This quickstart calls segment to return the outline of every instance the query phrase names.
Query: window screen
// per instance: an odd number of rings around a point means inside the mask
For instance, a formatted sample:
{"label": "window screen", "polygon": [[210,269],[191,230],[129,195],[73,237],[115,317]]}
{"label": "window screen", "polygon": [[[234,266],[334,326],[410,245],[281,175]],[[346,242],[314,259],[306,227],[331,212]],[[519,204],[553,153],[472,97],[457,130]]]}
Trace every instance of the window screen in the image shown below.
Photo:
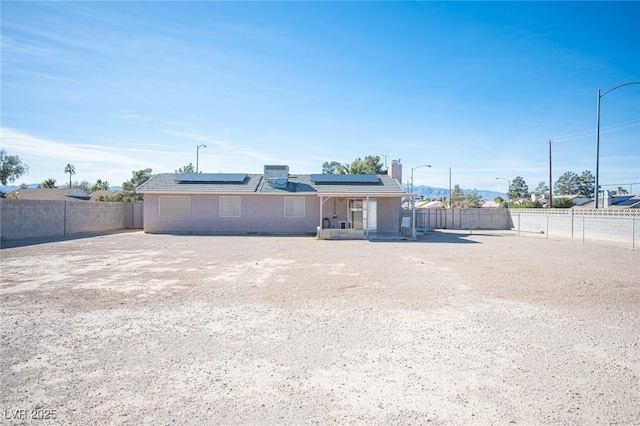
{"label": "window screen", "polygon": [[190,196],[159,196],[159,215],[162,217],[190,217]]}
{"label": "window screen", "polygon": [[241,207],[240,196],[220,196],[220,217],[240,217]]}
{"label": "window screen", "polygon": [[284,216],[287,218],[305,218],[305,198],[301,197],[284,197]]}

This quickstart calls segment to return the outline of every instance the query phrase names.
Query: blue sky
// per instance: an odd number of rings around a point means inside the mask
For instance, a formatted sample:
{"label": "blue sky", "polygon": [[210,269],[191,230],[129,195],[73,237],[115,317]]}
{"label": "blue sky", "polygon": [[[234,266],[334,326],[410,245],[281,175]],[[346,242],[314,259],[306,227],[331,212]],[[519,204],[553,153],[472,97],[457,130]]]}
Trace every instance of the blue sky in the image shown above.
{"label": "blue sky", "polygon": [[[548,139],[553,141],[553,181],[566,171],[595,170],[595,138],[597,91],[640,80],[640,2],[112,2],[2,2],[2,148],[22,158],[31,171],[15,183],[36,183],[52,177],[62,184],[69,181],[63,171],[67,162],[76,165],[75,181],[103,179],[115,186],[130,178],[132,171],[150,167],[154,173],[169,172],[196,160],[196,146],[201,144],[199,166],[205,172],[262,172],[263,164],[288,164],[292,173],[318,173],[325,161],[349,162],[358,157],[387,154],[387,161],[402,159],[405,184],[413,166],[432,164],[414,171],[414,184],[447,187],[451,166],[453,183],[466,188],[506,190],[505,178],[523,177],[531,189],[548,179]],[[637,183],[632,190],[640,193],[640,84],[617,89],[602,98],[601,122],[600,184],[613,185]]]}

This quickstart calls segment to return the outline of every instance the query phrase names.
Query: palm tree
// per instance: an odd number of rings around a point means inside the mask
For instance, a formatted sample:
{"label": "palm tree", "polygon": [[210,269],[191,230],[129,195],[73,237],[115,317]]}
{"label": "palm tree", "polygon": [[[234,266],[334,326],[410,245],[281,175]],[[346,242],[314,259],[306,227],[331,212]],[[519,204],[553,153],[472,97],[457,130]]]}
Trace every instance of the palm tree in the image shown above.
{"label": "palm tree", "polygon": [[55,183],[56,185],[56,180],[52,178],[50,178],[45,180],[40,184],[41,189],[42,188],[56,188]]}
{"label": "palm tree", "polygon": [[69,173],[70,177],[69,178],[69,188],[73,187],[72,186],[72,184],[71,179],[73,174],[75,174],[75,167],[73,164],[69,163],[65,166],[64,173]]}
{"label": "palm tree", "polygon": [[622,187],[620,186],[619,185],[615,194],[622,195],[628,194],[628,191]]}

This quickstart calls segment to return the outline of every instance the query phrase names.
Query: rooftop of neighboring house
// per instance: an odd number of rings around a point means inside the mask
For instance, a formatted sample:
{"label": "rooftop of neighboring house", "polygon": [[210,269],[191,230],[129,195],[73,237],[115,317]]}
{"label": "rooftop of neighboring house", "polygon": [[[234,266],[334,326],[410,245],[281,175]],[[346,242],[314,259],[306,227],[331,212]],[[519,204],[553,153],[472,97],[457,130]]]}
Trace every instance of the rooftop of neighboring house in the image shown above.
{"label": "rooftop of neighboring house", "polygon": [[[623,209],[640,209],[640,195],[612,195],[610,203],[606,203],[605,197],[600,197],[598,201],[598,208]],[[586,203],[577,207],[583,208],[590,209],[594,208],[594,203],[592,199],[591,199]]]}
{"label": "rooftop of neighboring house", "polygon": [[62,200],[67,201],[71,200],[76,201],[87,201],[91,199],[90,195],[79,189],[75,188],[20,188],[11,192],[6,195],[7,198],[13,198],[23,200]]}

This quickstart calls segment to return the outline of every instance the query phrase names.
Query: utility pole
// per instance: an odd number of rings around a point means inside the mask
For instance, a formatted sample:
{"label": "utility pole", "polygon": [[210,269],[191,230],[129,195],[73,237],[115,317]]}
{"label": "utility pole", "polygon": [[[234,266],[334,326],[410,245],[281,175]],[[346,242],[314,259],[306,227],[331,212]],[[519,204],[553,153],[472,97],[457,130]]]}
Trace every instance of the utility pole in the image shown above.
{"label": "utility pole", "polygon": [[552,150],[551,146],[552,142],[549,138],[549,208],[552,208],[552,156]]}
{"label": "utility pole", "polygon": [[449,167],[449,208],[453,207],[452,206],[451,196],[452,192],[451,187],[451,167]]}

